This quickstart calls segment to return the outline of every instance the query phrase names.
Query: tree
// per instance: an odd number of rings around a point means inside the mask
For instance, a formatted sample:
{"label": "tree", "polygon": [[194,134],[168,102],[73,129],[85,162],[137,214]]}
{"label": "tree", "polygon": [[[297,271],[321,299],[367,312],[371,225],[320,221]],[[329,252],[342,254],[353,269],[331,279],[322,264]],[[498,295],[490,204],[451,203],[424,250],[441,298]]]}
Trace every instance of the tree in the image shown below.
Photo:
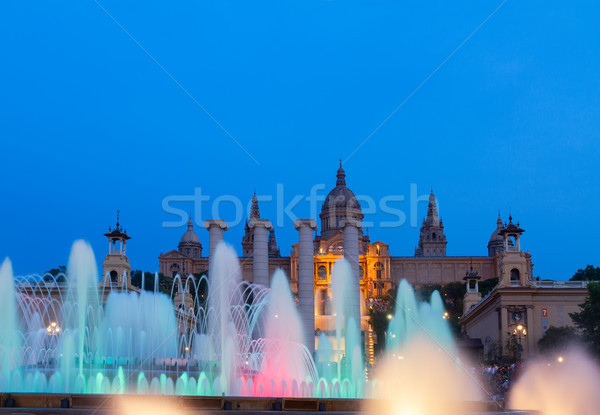
{"label": "tree", "polygon": [[[160,273],[158,275],[158,288],[159,292],[169,295],[171,295],[171,291],[173,282],[173,277],[168,277]],[[150,272],[143,272],[144,284],[144,291],[154,291],[155,274]],[[133,270],[131,273],[131,283],[133,287],[142,288],[142,271],[138,270]]]}
{"label": "tree", "polygon": [[449,308],[449,313],[454,314],[461,315],[463,310],[463,302],[466,291],[466,284],[463,282],[456,281],[458,282],[452,282],[444,285],[440,293],[446,304]]}
{"label": "tree", "polygon": [[600,356],[600,283],[588,283],[588,295],[583,304],[579,304],[580,312],[573,313],[569,313],[572,320],[581,331],[583,340],[588,344],[593,352]]}
{"label": "tree", "polygon": [[547,354],[562,354],[567,348],[575,343],[579,340],[579,335],[576,328],[571,326],[559,326],[561,327],[550,326],[543,337],[538,342],[539,352]]}
{"label": "tree", "polygon": [[416,288],[416,297],[422,301],[429,301],[432,294],[435,291],[441,292],[442,290],[442,285],[438,284],[424,284]]}
{"label": "tree", "polygon": [[570,281],[600,281],[600,267],[594,267],[593,265],[589,265],[584,269],[578,269],[576,273],[571,277]]}
{"label": "tree", "polygon": [[479,281],[478,286],[479,286],[479,290],[482,296],[483,297],[484,297],[498,284],[499,280],[500,279],[496,277],[485,280]]}
{"label": "tree", "polygon": [[65,282],[66,280],[65,276],[67,272],[67,269],[65,265],[60,265],[56,268],[53,268],[45,272],[43,277],[44,281],[49,282],[53,281],[54,280],[57,282]]}
{"label": "tree", "polygon": [[522,349],[522,347],[518,339],[516,334],[512,333],[507,333],[508,336],[506,344],[506,356],[513,362],[517,361],[518,358]]}

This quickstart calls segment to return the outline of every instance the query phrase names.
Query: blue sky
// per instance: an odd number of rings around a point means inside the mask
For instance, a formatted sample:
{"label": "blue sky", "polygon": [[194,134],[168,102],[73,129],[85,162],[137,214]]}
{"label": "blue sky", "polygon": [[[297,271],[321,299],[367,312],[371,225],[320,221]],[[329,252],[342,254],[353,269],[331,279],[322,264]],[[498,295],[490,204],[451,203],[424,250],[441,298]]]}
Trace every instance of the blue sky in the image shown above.
{"label": "blue sky", "polygon": [[[17,274],[28,274],[66,263],[72,241],[83,237],[93,244],[99,264],[106,250],[104,234],[120,208],[122,222],[132,236],[128,251],[133,268],[157,271],[159,253],[175,248],[184,228],[165,228],[162,223],[174,219],[162,209],[162,199],[174,195],[191,195],[197,187],[212,198],[230,194],[247,201],[255,188],[260,195],[273,195],[281,182],[286,202],[317,184],[333,187],[340,156],[344,160],[500,5],[501,1],[425,2],[387,1],[205,1],[157,2],[4,0],[0,5],[1,56],[0,135],[2,141],[0,225],[0,256],[10,256]],[[348,185],[356,193],[379,199],[389,195],[409,195],[413,183],[421,196],[434,187],[446,229],[449,255],[483,255],[499,209],[505,219],[509,210],[526,230],[522,245],[533,254],[534,274],[563,280],[588,263],[600,265],[597,243],[600,166],[600,26],[596,23],[600,7],[595,2],[509,1],[345,164]],[[370,228],[371,239],[390,243],[393,255],[413,255],[419,229],[406,225],[394,228]],[[161,66],[241,144],[243,150],[101,9],[100,4]],[[282,253],[287,255],[298,236],[289,220],[276,232]],[[244,227],[237,226],[225,236],[239,251]],[[262,216],[276,217],[275,203],[262,204]],[[207,251],[208,235],[199,225],[196,229]],[[294,211],[299,217],[309,213],[305,202]],[[425,214],[426,204],[419,204],[419,219]],[[408,202],[398,206],[407,212]]]}

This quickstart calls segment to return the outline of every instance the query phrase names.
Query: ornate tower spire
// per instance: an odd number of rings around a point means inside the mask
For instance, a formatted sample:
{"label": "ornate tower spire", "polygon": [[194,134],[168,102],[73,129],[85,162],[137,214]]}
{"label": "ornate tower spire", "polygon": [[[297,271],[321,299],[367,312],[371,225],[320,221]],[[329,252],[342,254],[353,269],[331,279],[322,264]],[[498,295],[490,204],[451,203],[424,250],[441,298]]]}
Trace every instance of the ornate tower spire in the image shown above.
{"label": "ornate tower spire", "polygon": [[428,209],[427,214],[426,223],[435,225],[439,224],[439,220],[436,202],[435,196],[433,192],[432,188],[429,196]]}
{"label": "ornate tower spire", "polygon": [[444,228],[438,214],[435,196],[431,188],[428,205],[427,215],[421,227],[418,246],[415,250],[415,256],[429,257],[446,256],[446,246],[447,242],[444,232]]}
{"label": "ornate tower spire", "polygon": [[345,172],[343,168],[342,167],[342,163],[340,158],[340,166],[338,170],[337,171],[337,176],[336,174],[337,179],[336,182],[336,186],[340,186],[340,185],[344,186],[346,185],[345,178]]}
{"label": "ornate tower spire", "polygon": [[273,229],[272,228],[269,232],[268,247],[268,253],[269,257],[280,257],[280,251],[277,246],[275,235],[275,233]]}
{"label": "ornate tower spire", "polygon": [[255,191],[252,200],[252,202],[250,214],[250,219],[260,219],[260,214],[258,204],[258,200]]}

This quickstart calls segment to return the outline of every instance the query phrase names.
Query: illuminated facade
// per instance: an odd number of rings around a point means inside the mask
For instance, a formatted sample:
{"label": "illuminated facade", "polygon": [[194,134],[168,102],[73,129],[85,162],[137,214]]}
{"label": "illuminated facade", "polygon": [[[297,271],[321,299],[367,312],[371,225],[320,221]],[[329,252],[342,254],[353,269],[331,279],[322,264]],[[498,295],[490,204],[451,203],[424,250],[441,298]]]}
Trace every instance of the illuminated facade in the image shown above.
{"label": "illuminated facade", "polygon": [[[446,256],[446,241],[443,222],[439,216],[435,197],[432,191],[429,197],[427,214],[423,221],[414,256],[392,256],[389,245],[379,240],[371,242],[369,234],[359,227],[358,232],[360,288],[364,305],[372,298],[381,297],[403,279],[417,286],[424,284],[444,284],[463,280],[464,275],[473,267],[483,279],[498,277],[501,271],[503,251],[515,249],[511,240],[504,242],[501,232],[503,228],[500,216],[487,246],[488,256]],[[336,184],[326,197],[319,215],[320,227],[313,238],[313,247],[316,327],[327,330],[326,317],[331,314],[331,276],[333,264],[344,256],[344,232],[341,225],[347,220],[362,221],[364,216],[360,204],[352,191],[347,187],[345,171],[340,165],[336,175]],[[202,247],[190,221],[187,232],[183,235],[177,250],[173,250],[159,256],[160,272],[168,276],[179,274],[200,274],[208,270],[208,257],[202,255]],[[274,230],[270,230],[268,238],[268,267],[270,276],[279,267],[290,277],[290,284],[293,292],[298,294],[298,244],[294,244],[289,257],[281,256],[276,243]],[[240,259],[243,280],[252,281],[254,235],[247,221],[242,242],[242,255]],[[261,220],[257,198],[253,196],[249,222]],[[521,253],[525,261],[522,265],[524,275],[532,276],[530,253]],[[366,315],[366,307],[361,314]]]}

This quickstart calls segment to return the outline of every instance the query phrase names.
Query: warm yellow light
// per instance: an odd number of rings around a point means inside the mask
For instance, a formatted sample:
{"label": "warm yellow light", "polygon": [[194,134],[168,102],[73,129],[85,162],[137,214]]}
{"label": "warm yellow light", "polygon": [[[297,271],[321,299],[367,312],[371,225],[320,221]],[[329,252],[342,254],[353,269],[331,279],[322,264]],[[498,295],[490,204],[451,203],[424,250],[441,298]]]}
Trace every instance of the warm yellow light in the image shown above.
{"label": "warm yellow light", "polygon": [[185,347],[185,351],[189,351],[189,347]]}
{"label": "warm yellow light", "polygon": [[391,320],[393,316],[391,315],[393,314],[388,314],[387,317],[388,320]]}
{"label": "warm yellow light", "polygon": [[51,325],[52,327],[56,327],[57,325],[57,323],[56,322],[52,322]]}
{"label": "warm yellow light", "polygon": [[517,330],[522,331],[523,330],[523,326],[522,325],[518,325],[517,328]]}
{"label": "warm yellow light", "polygon": [[561,356],[560,355],[557,359],[557,360],[559,363],[563,363],[564,362],[564,358]]}

